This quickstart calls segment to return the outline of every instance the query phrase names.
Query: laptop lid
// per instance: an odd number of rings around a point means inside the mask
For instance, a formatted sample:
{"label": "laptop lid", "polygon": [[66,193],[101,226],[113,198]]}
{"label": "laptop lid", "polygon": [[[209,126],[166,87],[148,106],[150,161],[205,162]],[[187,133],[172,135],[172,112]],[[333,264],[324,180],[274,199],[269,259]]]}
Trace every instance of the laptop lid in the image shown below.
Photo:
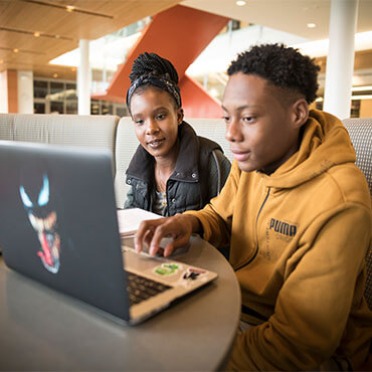
{"label": "laptop lid", "polygon": [[0,141],[0,221],[0,244],[6,264],[13,269],[62,292],[71,295],[123,319],[129,320],[129,315],[124,273],[122,269],[122,256],[118,231],[114,193],[112,185],[111,157],[109,151],[96,149],[92,150],[27,143]]}
{"label": "laptop lid", "polygon": [[[113,181],[111,154],[108,150],[5,141],[0,141],[0,221],[0,245],[3,249],[4,260],[9,267],[57,290],[74,297],[127,322],[136,323],[154,314],[167,306],[175,299],[213,280],[218,275],[205,270],[163,259],[134,254],[132,249],[126,250],[123,257],[117,219]],[[130,306],[129,295],[127,291],[127,276],[123,268],[123,258],[127,270],[139,274],[144,274],[152,279],[170,285],[172,289],[161,295],[135,306]]]}

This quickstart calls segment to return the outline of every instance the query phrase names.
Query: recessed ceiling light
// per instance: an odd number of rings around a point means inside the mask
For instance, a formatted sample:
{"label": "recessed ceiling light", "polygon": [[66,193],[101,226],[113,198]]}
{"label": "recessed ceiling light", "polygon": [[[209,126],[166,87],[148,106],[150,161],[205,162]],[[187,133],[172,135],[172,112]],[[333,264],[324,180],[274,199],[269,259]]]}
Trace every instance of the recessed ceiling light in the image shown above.
{"label": "recessed ceiling light", "polygon": [[[91,11],[88,9],[79,8],[73,5],[70,5],[58,4],[58,2],[49,0],[48,1],[40,0],[21,0],[30,3],[34,3],[41,6],[54,7],[54,8],[63,9],[67,11],[68,12],[75,12],[85,14],[112,19],[116,18],[113,15],[107,14]],[[65,1],[59,1],[61,3]]]}
{"label": "recessed ceiling light", "polygon": [[54,73],[53,76],[53,78],[58,78],[58,74],[56,73]]}
{"label": "recessed ceiling light", "polygon": [[308,23],[307,26],[309,28],[316,28],[317,25],[314,23]]}
{"label": "recessed ceiling light", "polygon": [[60,39],[72,41],[74,39],[73,38],[65,36],[50,34],[43,32],[31,30],[15,28],[6,27],[0,26],[0,31],[4,31],[26,35],[31,35],[35,37],[55,38],[60,38]]}
{"label": "recessed ceiling light", "polygon": [[13,50],[14,53],[18,53],[19,51],[19,49],[15,48]]}
{"label": "recessed ceiling light", "polygon": [[242,0],[237,0],[236,3],[237,6],[242,6],[246,5],[246,1]]}

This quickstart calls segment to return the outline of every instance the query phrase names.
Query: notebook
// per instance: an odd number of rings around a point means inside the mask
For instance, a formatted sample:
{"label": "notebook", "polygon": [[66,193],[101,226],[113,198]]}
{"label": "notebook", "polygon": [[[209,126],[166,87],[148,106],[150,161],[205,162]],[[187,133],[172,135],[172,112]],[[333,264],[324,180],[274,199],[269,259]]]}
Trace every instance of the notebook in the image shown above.
{"label": "notebook", "polygon": [[[111,153],[107,150],[5,141],[0,141],[0,245],[3,250],[3,258],[8,267],[43,284],[80,300],[101,312],[125,323],[136,324],[166,308],[175,300],[216,279],[217,274],[206,269],[190,266],[175,260],[135,253],[133,249],[121,245],[114,191]],[[129,284],[135,276],[146,277],[148,281],[141,278],[134,289]],[[145,286],[147,294],[141,293]]]}

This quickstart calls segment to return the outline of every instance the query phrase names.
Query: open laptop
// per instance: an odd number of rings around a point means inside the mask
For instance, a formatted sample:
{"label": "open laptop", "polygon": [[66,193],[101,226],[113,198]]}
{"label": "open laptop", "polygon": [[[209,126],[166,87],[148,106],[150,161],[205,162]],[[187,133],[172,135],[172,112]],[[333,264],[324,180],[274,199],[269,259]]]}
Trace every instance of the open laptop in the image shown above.
{"label": "open laptop", "polygon": [[[135,253],[132,248],[123,249],[119,233],[112,172],[112,158],[108,150],[5,141],[0,141],[0,245],[3,250],[4,261],[11,268],[37,281],[89,304],[129,324],[135,324],[151,316],[170,305],[174,300],[212,281],[217,277],[216,273],[172,260]],[[137,283],[134,288],[130,284],[134,278]]]}

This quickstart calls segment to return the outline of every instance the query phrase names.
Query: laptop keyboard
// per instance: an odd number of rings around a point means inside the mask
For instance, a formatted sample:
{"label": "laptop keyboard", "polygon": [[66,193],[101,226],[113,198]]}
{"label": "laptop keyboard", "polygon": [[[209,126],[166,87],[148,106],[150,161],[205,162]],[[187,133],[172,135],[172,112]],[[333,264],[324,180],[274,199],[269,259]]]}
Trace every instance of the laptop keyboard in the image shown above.
{"label": "laptop keyboard", "polygon": [[137,304],[149,298],[166,291],[167,290],[173,287],[169,286],[130,272],[127,272],[128,288],[127,288],[131,305]]}

